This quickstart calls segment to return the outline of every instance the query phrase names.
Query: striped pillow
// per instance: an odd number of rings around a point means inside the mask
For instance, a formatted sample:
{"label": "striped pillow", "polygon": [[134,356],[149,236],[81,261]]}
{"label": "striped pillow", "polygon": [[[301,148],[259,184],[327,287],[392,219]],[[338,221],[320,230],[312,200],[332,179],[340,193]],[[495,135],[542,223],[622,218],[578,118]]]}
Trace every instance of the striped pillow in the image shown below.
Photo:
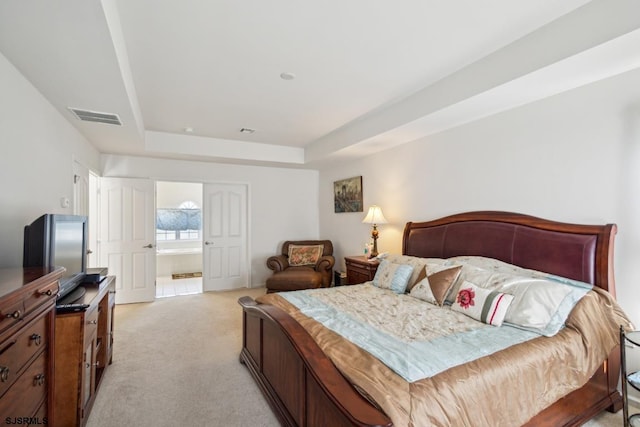
{"label": "striped pillow", "polygon": [[464,281],[458,292],[455,300],[451,306],[452,310],[460,312],[474,319],[490,325],[499,326],[502,324],[508,308],[513,299],[512,295],[491,290],[479,287],[468,281]]}
{"label": "striped pillow", "polygon": [[403,294],[405,291],[409,280],[413,271],[413,267],[406,264],[395,264],[383,259],[377,268],[376,273],[373,279],[373,285],[383,289],[389,289],[398,294]]}

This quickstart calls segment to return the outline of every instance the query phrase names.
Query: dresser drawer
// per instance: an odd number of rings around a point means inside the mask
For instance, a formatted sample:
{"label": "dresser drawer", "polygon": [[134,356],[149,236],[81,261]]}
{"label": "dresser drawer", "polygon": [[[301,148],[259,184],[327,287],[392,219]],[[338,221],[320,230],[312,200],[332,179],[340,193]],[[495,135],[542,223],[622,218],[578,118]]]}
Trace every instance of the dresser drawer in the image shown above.
{"label": "dresser drawer", "polygon": [[13,301],[0,304],[0,333],[4,331],[17,323],[21,321],[21,320],[24,315],[24,305],[22,300],[17,301]]}
{"label": "dresser drawer", "polygon": [[59,289],[59,284],[57,280],[46,285],[40,287],[28,295],[24,303],[26,312],[30,312],[39,306],[51,300],[55,299],[58,293]]}
{"label": "dresser drawer", "polygon": [[85,344],[88,342],[86,340],[97,333],[98,313],[99,315],[98,305],[88,308],[89,311],[85,312],[84,321],[85,319],[85,330],[84,328]]}
{"label": "dresser drawer", "polygon": [[347,280],[348,284],[360,284],[371,280],[370,276],[369,274],[354,270],[350,270],[347,276]]}
{"label": "dresser drawer", "polygon": [[28,361],[39,351],[47,347],[47,324],[45,316],[42,316],[22,329],[20,333],[6,341],[0,351],[0,396],[10,386],[23,369]]}
{"label": "dresser drawer", "polygon": [[0,416],[0,426],[9,425],[20,425],[29,426],[52,425],[52,423],[49,418],[47,402],[45,399],[35,413],[31,415],[27,416]]}
{"label": "dresser drawer", "polygon": [[5,417],[15,418],[28,417],[32,416],[36,411],[45,401],[47,394],[46,361],[46,353],[43,352],[25,371],[16,381],[13,385],[0,400],[0,413]]}
{"label": "dresser drawer", "polygon": [[41,405],[33,416],[32,419],[33,422],[32,425],[44,425],[51,424],[48,419],[48,412],[47,401],[45,400]]}
{"label": "dresser drawer", "polygon": [[378,264],[366,264],[346,261],[346,267],[352,270],[362,274],[366,274],[367,276],[371,275],[375,275],[375,270],[376,272]]}

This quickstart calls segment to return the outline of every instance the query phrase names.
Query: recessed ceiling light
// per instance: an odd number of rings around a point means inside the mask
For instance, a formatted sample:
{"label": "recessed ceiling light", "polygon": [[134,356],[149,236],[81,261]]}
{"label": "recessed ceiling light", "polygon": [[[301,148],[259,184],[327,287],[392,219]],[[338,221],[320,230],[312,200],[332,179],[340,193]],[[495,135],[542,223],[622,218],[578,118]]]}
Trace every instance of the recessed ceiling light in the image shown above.
{"label": "recessed ceiling light", "polygon": [[294,73],[288,72],[284,72],[280,74],[280,78],[284,80],[292,80],[296,78],[296,76]]}
{"label": "recessed ceiling light", "polygon": [[246,133],[251,134],[255,132],[255,129],[247,128],[241,128],[240,131],[242,133]]}

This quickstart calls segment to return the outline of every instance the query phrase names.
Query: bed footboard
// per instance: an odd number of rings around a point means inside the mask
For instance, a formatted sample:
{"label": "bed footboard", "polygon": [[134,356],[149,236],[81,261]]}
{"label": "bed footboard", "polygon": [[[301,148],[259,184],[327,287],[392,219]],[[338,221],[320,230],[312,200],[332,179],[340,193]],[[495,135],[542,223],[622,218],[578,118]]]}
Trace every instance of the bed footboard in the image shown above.
{"label": "bed footboard", "polygon": [[240,356],[240,361],[245,364],[282,424],[286,426],[392,426],[390,419],[360,395],[340,373],[304,329],[287,314],[273,306],[257,304],[251,297],[241,297],[238,302],[243,308],[243,346]]}
{"label": "bed footboard", "polygon": [[609,358],[605,360],[603,364],[588,382],[581,388],[562,398],[530,420],[524,427],[552,426],[575,427],[580,426],[604,410],[611,412],[618,412],[622,407],[622,397],[617,387],[620,376],[619,346],[610,353]]}

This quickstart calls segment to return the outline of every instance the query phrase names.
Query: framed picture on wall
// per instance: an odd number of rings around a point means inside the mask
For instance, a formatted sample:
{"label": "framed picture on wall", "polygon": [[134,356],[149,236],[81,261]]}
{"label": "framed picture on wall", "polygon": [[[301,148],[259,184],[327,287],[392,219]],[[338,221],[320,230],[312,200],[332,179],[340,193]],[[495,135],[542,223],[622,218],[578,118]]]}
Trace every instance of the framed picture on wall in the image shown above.
{"label": "framed picture on wall", "polygon": [[363,212],[362,176],[359,176],[337,181],[334,182],[334,209],[335,213],[354,212]]}

